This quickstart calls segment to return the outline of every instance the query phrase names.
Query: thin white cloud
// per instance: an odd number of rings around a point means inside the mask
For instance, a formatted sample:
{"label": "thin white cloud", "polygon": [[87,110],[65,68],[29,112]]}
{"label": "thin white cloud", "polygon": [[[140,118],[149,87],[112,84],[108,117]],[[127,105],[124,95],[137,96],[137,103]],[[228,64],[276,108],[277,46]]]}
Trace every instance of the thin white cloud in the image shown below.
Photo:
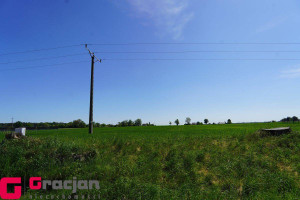
{"label": "thin white cloud", "polygon": [[[296,65],[298,66],[294,66],[293,69],[286,70],[281,72],[281,77],[284,78],[299,78],[300,76],[300,65]],[[295,68],[296,67],[298,68]]]}
{"label": "thin white cloud", "polygon": [[138,17],[143,17],[147,19],[150,19],[153,24],[159,29],[160,34],[169,34],[175,39],[180,39],[182,36],[184,28],[189,21],[193,18],[194,14],[193,12],[187,10],[188,6],[190,0],[127,0],[133,10],[134,14]]}
{"label": "thin white cloud", "polygon": [[268,31],[273,29],[284,23],[289,17],[290,16],[284,16],[282,17],[273,19],[273,20],[263,25],[256,30],[256,33],[260,33]]}

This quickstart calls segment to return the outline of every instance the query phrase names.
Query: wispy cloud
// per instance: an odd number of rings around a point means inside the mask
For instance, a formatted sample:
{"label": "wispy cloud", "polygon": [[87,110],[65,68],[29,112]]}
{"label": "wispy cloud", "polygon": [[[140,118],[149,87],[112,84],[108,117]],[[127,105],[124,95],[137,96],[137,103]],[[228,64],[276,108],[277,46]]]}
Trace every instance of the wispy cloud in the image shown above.
{"label": "wispy cloud", "polygon": [[260,33],[268,31],[273,29],[284,23],[289,17],[290,16],[282,16],[284,17],[276,18],[258,28],[256,31],[256,33]]}
{"label": "wispy cloud", "polygon": [[175,39],[180,39],[182,36],[184,28],[189,21],[193,18],[194,14],[193,12],[187,10],[190,0],[127,0],[133,10],[135,15],[139,17],[143,17],[147,19],[150,19],[152,23],[156,26],[161,34],[169,34]]}
{"label": "wispy cloud", "polygon": [[297,65],[292,68],[294,69],[285,70],[281,72],[281,77],[284,78],[299,78],[300,76],[300,65]]}

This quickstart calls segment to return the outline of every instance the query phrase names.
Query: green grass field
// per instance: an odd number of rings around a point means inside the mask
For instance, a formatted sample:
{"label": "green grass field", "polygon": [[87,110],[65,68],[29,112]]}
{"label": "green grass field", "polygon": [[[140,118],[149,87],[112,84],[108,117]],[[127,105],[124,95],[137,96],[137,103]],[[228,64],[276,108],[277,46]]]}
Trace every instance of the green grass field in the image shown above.
{"label": "green grass field", "polygon": [[[54,180],[59,179],[65,180],[74,177],[81,179],[99,180],[101,185],[100,191],[102,199],[299,199],[300,195],[299,185],[300,157],[300,124],[263,123],[250,124],[212,125],[186,126],[122,127],[104,128],[96,128],[93,135],[89,135],[87,129],[67,129],[32,131],[27,131],[28,137],[25,139],[6,141],[0,146],[0,171],[1,177],[25,177],[40,176],[44,179]],[[280,136],[260,136],[256,131],[262,128],[280,127],[281,126],[291,126],[293,133]],[[24,198],[37,192],[28,191]],[[47,193],[54,194],[59,193],[50,189]],[[80,191],[79,194],[83,194],[87,191]],[[1,140],[5,137],[1,135]]]}

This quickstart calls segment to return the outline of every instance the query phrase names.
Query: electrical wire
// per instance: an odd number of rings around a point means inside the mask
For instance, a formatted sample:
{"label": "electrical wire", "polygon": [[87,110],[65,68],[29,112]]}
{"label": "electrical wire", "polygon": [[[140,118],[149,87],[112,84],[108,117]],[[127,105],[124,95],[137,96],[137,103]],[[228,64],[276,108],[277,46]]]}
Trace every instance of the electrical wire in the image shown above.
{"label": "electrical wire", "polygon": [[87,45],[94,45],[113,46],[132,45],[300,45],[300,42],[186,42],[188,43],[183,42],[167,43],[169,42],[162,43],[158,43],[152,42],[154,43],[148,42],[150,43],[91,43]]}
{"label": "electrical wire", "polygon": [[59,58],[69,57],[73,56],[82,55],[86,55],[86,53],[82,53],[78,54],[72,54],[60,56],[50,57],[41,58],[37,59],[21,60],[8,62],[4,62],[0,63],[1,64],[8,64],[12,63],[27,62],[36,61],[45,60]]}
{"label": "electrical wire", "polygon": [[[294,50],[288,51],[281,50],[277,51],[276,50],[264,51],[260,51],[252,50],[248,51],[230,50],[196,50],[194,51],[130,51],[103,51],[95,52],[93,53],[110,54],[179,54],[184,53],[182,54],[189,53],[300,53],[300,51],[292,51]],[[81,53],[77,54],[72,54],[60,56],[51,57],[47,57],[35,59],[21,60],[8,62],[4,62],[0,63],[1,64],[7,64],[23,62],[28,62],[44,60],[59,58],[69,57],[73,56],[84,55],[87,53]]]}
{"label": "electrical wire", "polygon": [[[90,43],[86,45],[89,45],[138,45],[300,45],[300,42],[172,42],[142,42],[138,43]],[[42,51],[52,50],[71,47],[82,46],[86,44],[76,44],[74,45],[69,45],[56,47],[48,48],[37,49],[22,51],[20,51],[5,53],[0,54],[0,56],[5,55],[15,54],[28,53]]]}
{"label": "electrical wire", "polygon": [[[175,43],[169,42],[156,43],[154,42],[146,42],[142,43],[143,42],[139,43],[91,43],[86,45],[100,45],[106,46],[131,45],[300,45],[300,42],[251,42],[185,42],[187,43],[181,42],[173,42]],[[71,45],[63,46],[48,48],[37,49],[22,51],[11,52],[5,53],[1,53],[0,56],[16,54],[29,53],[43,51],[54,50],[63,48],[67,48],[81,46],[85,45],[86,44],[74,44],[76,45]]]}
{"label": "electrical wire", "polygon": [[75,44],[77,45],[72,45],[64,46],[49,48],[37,49],[24,51],[20,51],[14,52],[4,53],[0,54],[0,56],[7,55],[16,54],[29,53],[43,51],[54,50],[63,48],[67,48],[79,46],[81,46],[84,44]]}
{"label": "electrical wire", "polygon": [[14,68],[0,69],[0,71],[7,71],[16,70],[25,69],[40,68],[48,67],[53,66],[65,65],[70,64],[74,64],[79,63],[90,62],[87,60],[83,61],[70,62],[62,63],[55,64],[45,65],[33,66],[25,67],[18,67]]}
{"label": "electrical wire", "polygon": [[164,54],[171,54],[190,53],[300,53],[300,51],[296,50],[286,50],[288,51],[282,50],[245,50],[247,51],[241,50],[189,50],[185,51],[103,51],[93,52],[96,53],[101,53],[120,54],[157,54],[155,53]]}
{"label": "electrical wire", "polygon": [[300,60],[300,58],[285,58],[281,59],[267,58],[244,58],[238,59],[232,58],[234,59],[228,58],[219,58],[221,59],[215,58],[208,59],[204,58],[194,58],[196,59],[190,58],[186,59],[168,58],[128,58],[129,59],[125,58],[104,58],[101,60],[106,61],[104,60],[117,61],[285,61]]}
{"label": "electrical wire", "polygon": [[[232,58],[234,59],[228,58],[217,58],[207,59],[197,58],[193,59],[191,58],[187,59],[183,59],[171,58],[170,59],[166,58],[128,58],[104,58],[103,61],[287,61],[287,60],[291,61],[300,60],[300,57],[299,59],[295,58],[285,58],[281,59],[265,58],[267,59],[261,58],[244,58],[238,59]],[[91,62],[88,60],[83,60],[85,61],[81,61],[62,63],[46,65],[33,66],[25,67],[18,67],[14,68],[0,69],[0,71],[7,71],[24,69],[41,68],[53,66],[65,65],[70,64],[82,63],[87,62]]]}

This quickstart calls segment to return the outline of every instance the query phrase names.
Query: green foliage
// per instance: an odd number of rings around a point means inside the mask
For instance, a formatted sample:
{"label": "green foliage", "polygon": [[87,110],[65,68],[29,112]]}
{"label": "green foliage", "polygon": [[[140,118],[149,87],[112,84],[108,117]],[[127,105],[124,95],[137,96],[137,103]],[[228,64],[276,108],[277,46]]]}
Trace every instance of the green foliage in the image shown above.
{"label": "green foliage", "polygon": [[281,122],[294,122],[292,123],[298,122],[299,124],[299,118],[296,116],[292,116],[294,117],[287,117],[282,119]]}
{"label": "green foliage", "polygon": [[134,123],[135,126],[141,126],[142,124],[142,120],[140,119],[136,119]]}
{"label": "green foliage", "polygon": [[204,119],[204,123],[207,124],[208,124],[209,120],[208,119]]}
{"label": "green foliage", "polygon": [[[18,121],[13,124],[13,126],[14,128],[25,127],[28,129],[46,129],[65,128],[85,128],[86,126],[85,122],[84,122],[80,119],[67,123],[59,122],[39,122],[41,123],[24,122]],[[10,129],[12,126],[12,124],[10,123],[0,123],[0,128],[5,129]],[[97,122],[95,125],[97,126]]]}
{"label": "green foliage", "polygon": [[191,118],[189,117],[187,117],[185,121],[186,123],[186,125],[190,125],[191,123]]}
{"label": "green foliage", "polygon": [[72,127],[75,128],[82,128],[86,127],[86,126],[85,122],[80,119],[76,119],[78,120],[74,120],[72,123]]}
{"label": "green foliage", "polygon": [[196,125],[202,125],[204,123],[202,123],[198,121],[197,120]]}
{"label": "green foliage", "polygon": [[18,122],[15,122],[14,126],[17,128],[22,127],[22,122],[20,121],[16,121]]}
{"label": "green foliage", "polygon": [[132,126],[142,126],[142,121],[141,119],[137,119],[133,122],[132,120],[124,120],[121,122],[117,122],[119,123],[115,126],[121,127]]}

